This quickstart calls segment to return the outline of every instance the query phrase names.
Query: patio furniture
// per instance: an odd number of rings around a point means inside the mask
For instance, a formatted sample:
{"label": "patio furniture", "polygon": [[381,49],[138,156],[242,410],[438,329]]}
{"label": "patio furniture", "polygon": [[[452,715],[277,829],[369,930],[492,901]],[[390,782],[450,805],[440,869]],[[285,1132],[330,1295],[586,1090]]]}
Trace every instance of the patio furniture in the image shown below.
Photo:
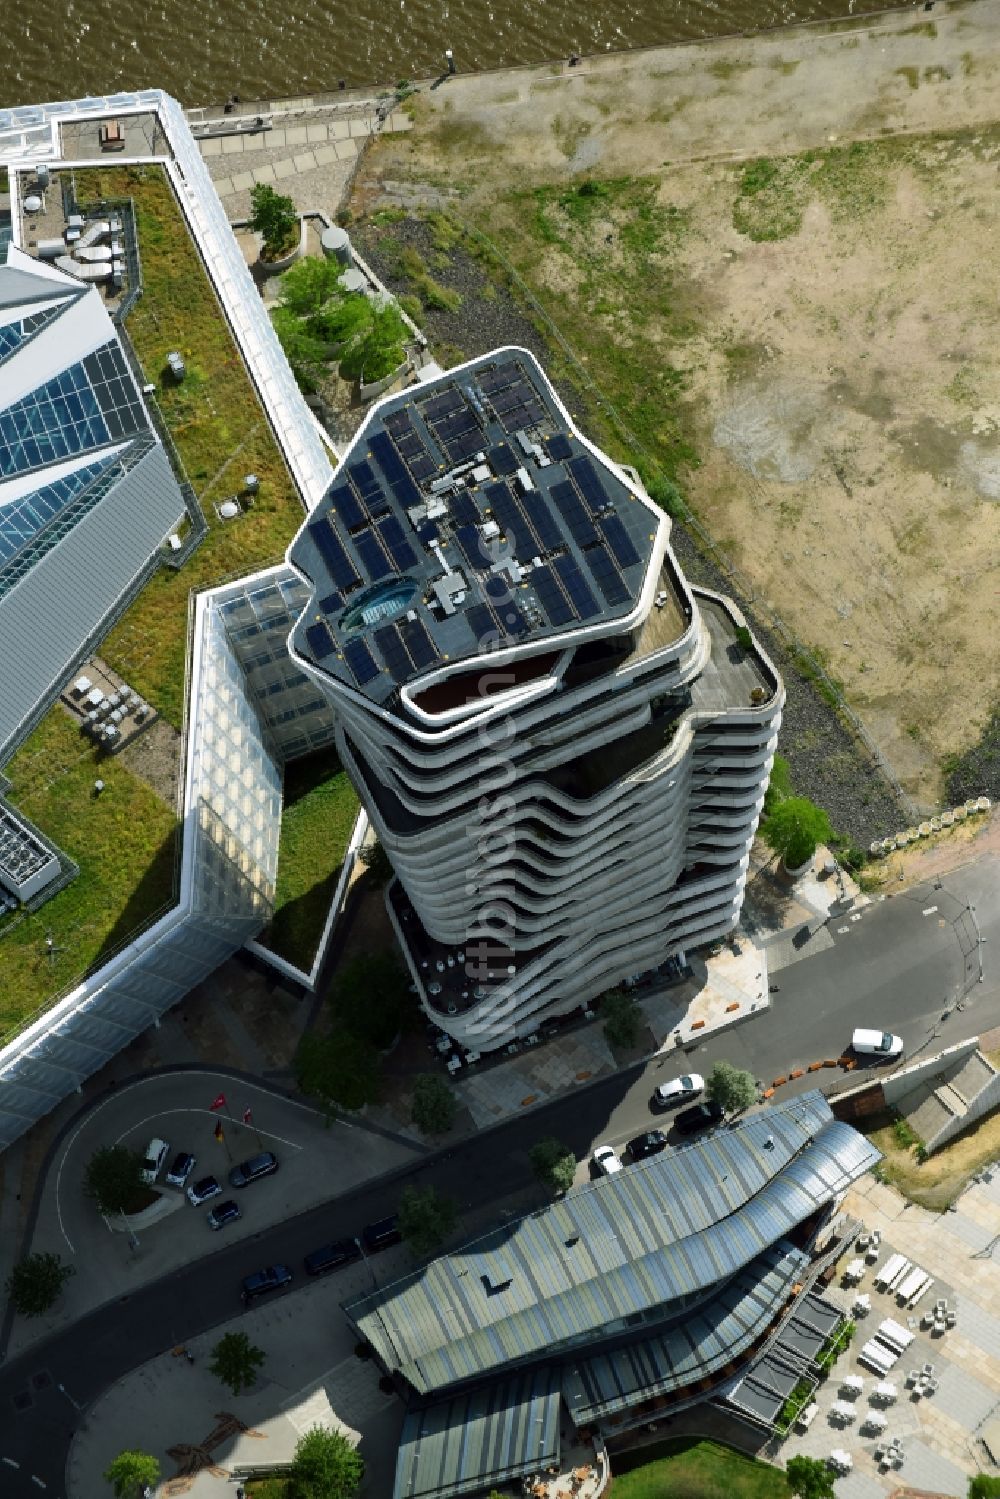
{"label": "patio furniture", "polygon": [[819,1407],[817,1401],[813,1401],[799,1412],[796,1423],[800,1431],[804,1431],[808,1430],[818,1413]]}
{"label": "patio furniture", "polygon": [[934,1278],[928,1277],[926,1283],[911,1298],[909,1304],[912,1310],[926,1294],[934,1287],[935,1283]]}
{"label": "patio furniture", "polygon": [[881,1413],[876,1411],[872,1411],[866,1416],[863,1426],[874,1433],[881,1433],[886,1429],[887,1423],[887,1417]]}
{"label": "patio furniture", "polygon": [[832,1449],[828,1457],[828,1464],[840,1473],[846,1473],[852,1470],[853,1464],[853,1460],[850,1454],[842,1449]]}
{"label": "patio furniture", "polygon": [[935,1364],[926,1361],[919,1372],[926,1377],[932,1377],[935,1371]]}
{"label": "patio furniture", "polygon": [[880,1324],[876,1335],[878,1339],[897,1351],[900,1355],[914,1341],[914,1334],[893,1319],[886,1319]]}
{"label": "patio furniture", "polygon": [[877,1397],[881,1401],[888,1404],[894,1402],[897,1398],[897,1389],[895,1383],[888,1381],[881,1381],[875,1387],[873,1394],[873,1398]]}
{"label": "patio furniture", "polygon": [[854,1300],[852,1307],[852,1311],[855,1316],[865,1316],[869,1314],[871,1309],[871,1301],[869,1293],[860,1293]]}
{"label": "patio furniture", "polygon": [[861,1279],[864,1272],[864,1262],[861,1258],[856,1258],[849,1263],[844,1272],[844,1278],[845,1284],[857,1284]]}
{"label": "patio furniture", "polygon": [[938,1381],[932,1377],[928,1377],[924,1382],[922,1392],[924,1396],[932,1395],[938,1390]]}
{"label": "patio furniture", "polygon": [[946,1298],[938,1298],[935,1303],[935,1310],[946,1311],[948,1303]]}
{"label": "patio furniture", "polygon": [[922,1376],[920,1370],[910,1370],[906,1377],[905,1384],[907,1388],[914,1388],[920,1381]]}
{"label": "patio furniture", "polygon": [[945,1323],[948,1329],[955,1328],[957,1321],[957,1314],[953,1311],[949,1311],[946,1315]]}
{"label": "patio furniture", "polygon": [[912,1267],[910,1262],[906,1257],[902,1257],[902,1262],[889,1284],[889,1288],[894,1291],[906,1276]]}
{"label": "patio furniture", "polygon": [[874,1281],[876,1289],[885,1290],[894,1277],[901,1266],[908,1264],[904,1256],[900,1254],[893,1254],[882,1268],[876,1273]]}
{"label": "patio furniture", "polygon": [[931,1328],[934,1324],[935,1319],[933,1311],[928,1310],[921,1316],[920,1323],[921,1328],[926,1330]]}
{"label": "patio furniture", "polygon": [[856,1417],[856,1409],[850,1402],[838,1399],[834,1401],[831,1407],[831,1415],[845,1425],[851,1423]]}
{"label": "patio furniture", "polygon": [[870,1243],[867,1249],[865,1256],[866,1260],[869,1264],[873,1264],[877,1258],[880,1251],[881,1243],[881,1233],[876,1229],[872,1234]]}
{"label": "patio furniture", "polygon": [[879,1375],[885,1375],[893,1366],[897,1362],[899,1355],[876,1339],[872,1337],[863,1347],[858,1356],[858,1363]]}
{"label": "patio furniture", "polygon": [[919,1290],[927,1278],[927,1274],[918,1266],[914,1266],[899,1284],[896,1293],[898,1298],[905,1303]]}
{"label": "patio furniture", "polygon": [[842,1392],[848,1392],[853,1396],[859,1395],[863,1392],[864,1386],[864,1378],[858,1375],[849,1375],[844,1378],[841,1387]]}
{"label": "patio furniture", "polygon": [[855,1241],[855,1247],[859,1250],[863,1251],[867,1249],[871,1241],[871,1234],[868,1232],[860,1232]]}

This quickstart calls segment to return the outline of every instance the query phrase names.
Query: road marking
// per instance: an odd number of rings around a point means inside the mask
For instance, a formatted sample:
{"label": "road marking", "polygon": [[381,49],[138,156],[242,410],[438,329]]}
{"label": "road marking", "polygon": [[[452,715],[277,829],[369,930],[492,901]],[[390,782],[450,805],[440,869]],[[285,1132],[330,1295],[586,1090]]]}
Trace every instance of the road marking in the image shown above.
{"label": "road marking", "polygon": [[926,917],[935,913],[939,910],[936,904],[922,910],[922,915]]}
{"label": "road marking", "polygon": [[42,1479],[35,1475],[31,1475],[32,1482],[36,1484],[40,1488],[44,1489],[48,1486]]}
{"label": "road marking", "polygon": [[849,926],[845,925],[837,929],[838,934],[849,933]]}
{"label": "road marking", "polygon": [[19,1469],[20,1463],[8,1457],[3,1457],[0,1461],[9,1466],[16,1469]]}
{"label": "road marking", "polygon": [[[197,1114],[207,1116],[224,1124],[228,1122],[247,1130],[254,1128],[254,1126],[244,1125],[239,1121],[203,1108],[177,1108],[179,1109],[161,1110],[144,1118],[136,1123],[131,1124],[123,1130],[113,1143],[118,1144],[129,1134],[157,1119],[164,1119],[176,1114]],[[297,1143],[267,1130],[257,1127],[259,1135],[300,1150],[304,1147]]]}
{"label": "road marking", "polygon": [[859,922],[863,917],[859,914],[854,914],[849,917],[851,922]]}

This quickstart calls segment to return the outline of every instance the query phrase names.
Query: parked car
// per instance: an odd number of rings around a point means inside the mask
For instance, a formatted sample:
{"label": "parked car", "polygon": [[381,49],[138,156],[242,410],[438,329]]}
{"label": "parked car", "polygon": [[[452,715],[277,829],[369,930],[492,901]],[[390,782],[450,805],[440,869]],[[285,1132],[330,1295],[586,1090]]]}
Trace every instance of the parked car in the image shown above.
{"label": "parked car", "polygon": [[154,1137],[147,1146],[142,1173],[142,1178],[145,1183],[152,1184],[156,1179],[169,1151],[169,1144],[161,1139]]}
{"label": "parked car", "polygon": [[326,1245],[308,1254],[303,1261],[305,1272],[312,1276],[322,1275],[360,1258],[361,1251],[355,1240],[343,1239]]}
{"label": "parked car", "polygon": [[628,1142],[626,1149],[631,1161],[636,1162],[657,1154],[667,1147],[668,1142],[667,1137],[660,1129],[652,1129],[635,1137]]}
{"label": "parked car", "polygon": [[263,1152],[235,1166],[229,1175],[229,1184],[236,1188],[241,1188],[267,1175],[274,1173],[278,1168],[278,1160],[272,1152]]}
{"label": "parked car", "polygon": [[655,1090],[651,1101],[653,1106],[661,1108],[671,1107],[692,1100],[702,1093],[705,1085],[703,1077],[699,1073],[681,1076],[659,1085]]}
{"label": "parked car", "polygon": [[623,1169],[622,1163],[613,1147],[609,1145],[600,1145],[593,1151],[592,1163],[598,1175],[608,1176],[616,1174]]}
{"label": "parked car", "polygon": [[216,1178],[210,1175],[203,1178],[187,1188],[186,1195],[193,1206],[197,1207],[222,1193],[222,1189]]}
{"label": "parked car", "polygon": [[164,1179],[166,1184],[180,1188],[184,1187],[196,1164],[195,1156],[186,1152],[181,1152],[176,1155]]}
{"label": "parked car", "polygon": [[206,1216],[209,1227],[213,1230],[220,1230],[227,1225],[240,1219],[242,1215],[236,1202],[230,1199],[214,1206]]}
{"label": "parked car", "polygon": [[398,1226],[398,1219],[395,1214],[373,1223],[365,1226],[361,1236],[365,1250],[374,1252],[402,1242],[402,1235]]}
{"label": "parked car", "polygon": [[719,1104],[702,1102],[680,1112],[674,1119],[673,1126],[677,1133],[684,1136],[694,1135],[705,1129],[723,1122],[725,1118],[725,1111]]}
{"label": "parked car", "polygon": [[273,1264],[243,1279],[241,1291],[241,1297],[245,1304],[269,1293],[287,1287],[293,1279],[291,1270],[283,1264]]}
{"label": "parked car", "polygon": [[903,1051],[903,1039],[892,1033],[863,1028],[854,1029],[852,1040],[852,1049],[860,1055],[872,1055],[884,1061],[898,1057]]}

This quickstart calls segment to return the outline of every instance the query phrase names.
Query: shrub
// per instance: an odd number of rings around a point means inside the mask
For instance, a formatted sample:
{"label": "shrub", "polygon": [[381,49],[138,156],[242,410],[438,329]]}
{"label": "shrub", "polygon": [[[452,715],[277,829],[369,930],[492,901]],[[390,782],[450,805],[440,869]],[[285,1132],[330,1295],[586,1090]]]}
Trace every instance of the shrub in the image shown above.
{"label": "shrub", "polygon": [[533,1172],[542,1184],[555,1194],[565,1193],[573,1184],[577,1164],[575,1155],[561,1142],[552,1137],[545,1137],[529,1149],[529,1159]]}
{"label": "shrub", "polygon": [[105,1481],[110,1484],[117,1499],[139,1499],[146,1487],[153,1488],[158,1482],[160,1474],[160,1465],[155,1457],[137,1450],[125,1450],[118,1454],[103,1474]]}
{"label": "shrub", "polygon": [[792,794],[791,776],[789,763],[783,756],[775,754],[763,806],[763,818],[767,818],[777,804]]}
{"label": "shrub", "polygon": [[107,1214],[127,1212],[133,1207],[143,1188],[142,1172],[144,1165],[144,1156],[121,1145],[98,1148],[85,1168],[83,1188],[85,1195],[93,1199],[101,1212]]}
{"label": "shrub", "polygon": [[443,1134],[453,1126],[457,1110],[455,1094],[440,1077],[433,1074],[421,1074],[415,1080],[412,1103],[412,1118],[415,1125],[425,1134]]}
{"label": "shrub", "polygon": [[416,1002],[410,990],[408,974],[392,953],[363,954],[346,964],[336,979],[330,994],[329,1002],[337,1022],[348,1029],[359,1039],[379,1051],[387,1049],[415,1014]]}
{"label": "shrub", "polygon": [[797,1455],[788,1460],[786,1467],[786,1476],[791,1493],[803,1499],[834,1499],[835,1493],[832,1475],[825,1461],[803,1455]]}
{"label": "shrub", "polygon": [[299,317],[307,318],[317,312],[333,297],[341,297],[345,295],[340,284],[343,268],[338,262],[324,257],[308,256],[301,259],[282,275],[280,283],[280,302]]}
{"label": "shrub", "polygon": [[357,1450],[340,1431],[316,1427],[303,1434],[296,1446],[287,1483],[287,1499],[348,1499],[358,1488],[364,1475],[365,1465]]}
{"label": "shrub", "polygon": [[294,1067],[298,1085],[303,1092],[315,1098],[327,1108],[341,1107],[350,1110],[357,1110],[378,1099],[380,1079],[376,1052],[370,1044],[357,1036],[343,1024],[324,1036],[308,1033],[302,1037],[296,1055]]}
{"label": "shrub", "polygon": [[421,1258],[430,1255],[453,1230],[457,1217],[457,1209],[452,1199],[442,1196],[432,1187],[424,1188],[406,1187],[402,1193],[398,1215],[400,1232],[414,1253]]}
{"label": "shrub", "polygon": [[629,994],[621,990],[614,990],[601,1001],[601,1013],[605,1016],[604,1033],[610,1045],[621,1048],[629,1048],[635,1046],[639,1038],[643,1018],[636,1003]]}
{"label": "shrub", "polygon": [[805,797],[787,797],[778,804],[762,824],[761,829],[764,838],[789,868],[796,868],[812,857],[819,843],[827,841],[833,834],[827,813]]}
{"label": "shrub", "polygon": [[16,1311],[22,1315],[30,1317],[39,1316],[49,1309],[58,1298],[67,1280],[77,1273],[72,1265],[63,1263],[58,1255],[48,1252],[39,1252],[27,1256],[16,1263],[6,1283],[6,1291]]}
{"label": "shrub", "polygon": [[249,221],[251,229],[263,237],[262,255],[265,261],[276,261],[293,248],[298,238],[298,216],[291,198],[279,194],[268,184],[258,183],[251,190],[251,216]]}
{"label": "shrub", "polygon": [[753,638],[751,632],[747,626],[741,625],[736,628],[735,634],[737,643],[743,651],[750,651],[753,646]]}
{"label": "shrub", "polygon": [[271,317],[274,328],[297,383],[304,394],[311,394],[317,390],[326,372],[324,342],[311,331],[309,326],[287,306],[280,305],[273,309]]}
{"label": "shrub", "polygon": [[257,1375],[265,1360],[265,1354],[261,1349],[252,1344],[245,1333],[236,1332],[225,1334],[214,1348],[209,1366],[210,1371],[235,1395],[252,1386],[256,1381]]}

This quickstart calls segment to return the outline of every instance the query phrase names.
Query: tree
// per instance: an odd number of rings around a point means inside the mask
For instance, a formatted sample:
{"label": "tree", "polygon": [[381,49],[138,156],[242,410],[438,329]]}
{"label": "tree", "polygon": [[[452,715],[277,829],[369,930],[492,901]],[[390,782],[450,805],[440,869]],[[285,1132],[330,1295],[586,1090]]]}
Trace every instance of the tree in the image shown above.
{"label": "tree", "polygon": [[387,1049],[415,1015],[417,1007],[407,972],[392,953],[363,954],[346,964],[337,976],[330,994],[330,1003],[338,1023],[348,1028],[354,1035],[379,1051]]}
{"label": "tree", "polygon": [[298,218],[292,198],[277,193],[269,184],[258,183],[251,190],[251,216],[249,222],[250,228],[263,238],[262,257],[267,261],[275,261],[292,248],[297,238]]}
{"label": "tree", "polygon": [[421,1189],[407,1186],[401,1196],[398,1216],[400,1233],[417,1257],[424,1257],[432,1253],[453,1230],[457,1217],[457,1210],[454,1201],[441,1195],[432,1187]]}
{"label": "tree", "polygon": [[980,1473],[969,1479],[968,1492],[968,1499],[1000,1499],[1000,1477]]}
{"label": "tree", "polygon": [[757,1085],[751,1073],[740,1069],[725,1061],[715,1063],[708,1077],[706,1091],[710,1101],[717,1104],[728,1112],[740,1112],[751,1106],[757,1100]]}
{"label": "tree", "polygon": [[310,255],[301,259],[282,275],[280,283],[280,302],[299,317],[308,318],[319,311],[330,299],[343,297],[344,293],[340,281],[343,271],[342,265],[335,260]]}
{"label": "tree", "polygon": [[38,1252],[27,1256],[16,1263],[6,1283],[6,1291],[17,1312],[28,1317],[39,1316],[49,1309],[58,1298],[66,1281],[76,1273],[72,1265],[62,1263],[60,1256],[47,1252]]}
{"label": "tree", "polygon": [[340,1107],[354,1111],[379,1098],[380,1085],[377,1054],[369,1043],[356,1035],[344,1025],[337,1025],[325,1037],[311,1032],[302,1037],[296,1054],[294,1066],[298,1085],[303,1092],[315,1098],[329,1109]]}
{"label": "tree", "polygon": [[561,1142],[551,1137],[545,1137],[530,1148],[528,1154],[532,1170],[541,1183],[555,1194],[563,1193],[572,1186],[577,1164],[575,1155]]}
{"label": "tree", "polygon": [[441,1078],[433,1074],[421,1074],[415,1079],[412,1103],[412,1119],[417,1128],[426,1134],[443,1134],[451,1128],[455,1119],[457,1104],[454,1093]]}
{"label": "tree", "polygon": [[359,857],[361,862],[365,867],[373,884],[380,889],[392,879],[394,872],[391,862],[381,842],[375,841],[361,848]]}
{"label": "tree", "polygon": [[786,1476],[791,1493],[802,1499],[834,1499],[835,1493],[832,1474],[823,1460],[801,1455],[791,1457],[786,1466]]}
{"label": "tree", "polygon": [[144,1156],[121,1145],[98,1148],[84,1169],[84,1194],[93,1199],[102,1213],[108,1214],[128,1212],[133,1206],[143,1187]]}
{"label": "tree", "polygon": [[621,1048],[631,1048],[637,1043],[642,1023],[642,1016],[633,998],[623,990],[614,990],[601,1001],[601,1013],[605,1016],[604,1033],[610,1045]]}
{"label": "tree", "polygon": [[366,1466],[357,1451],[341,1432],[315,1426],[301,1437],[296,1447],[287,1483],[287,1499],[347,1499],[359,1488]]}
{"label": "tree", "polygon": [[315,392],[327,373],[324,342],[310,331],[309,325],[286,307],[280,305],[272,311],[272,322],[284,352],[300,390],[307,395]]}
{"label": "tree", "polygon": [[340,360],[340,372],[344,379],[358,379],[370,384],[382,379],[399,366],[404,358],[404,343],[409,333],[396,308],[391,302],[382,307],[374,308],[370,325],[353,340]]}
{"label": "tree", "polygon": [[255,1383],[258,1372],[266,1360],[262,1350],[250,1343],[248,1336],[242,1332],[225,1334],[214,1348],[209,1366],[211,1372],[236,1395]]}
{"label": "tree", "polygon": [[805,797],[787,797],[779,802],[763,823],[761,830],[766,841],[782,858],[786,866],[791,869],[798,868],[814,855],[818,843],[828,841],[832,836],[832,828],[827,813]]}
{"label": "tree", "polygon": [[155,1457],[137,1450],[127,1450],[118,1454],[102,1476],[110,1484],[117,1499],[139,1499],[146,1487],[153,1488],[158,1482],[160,1474],[160,1465]]}

